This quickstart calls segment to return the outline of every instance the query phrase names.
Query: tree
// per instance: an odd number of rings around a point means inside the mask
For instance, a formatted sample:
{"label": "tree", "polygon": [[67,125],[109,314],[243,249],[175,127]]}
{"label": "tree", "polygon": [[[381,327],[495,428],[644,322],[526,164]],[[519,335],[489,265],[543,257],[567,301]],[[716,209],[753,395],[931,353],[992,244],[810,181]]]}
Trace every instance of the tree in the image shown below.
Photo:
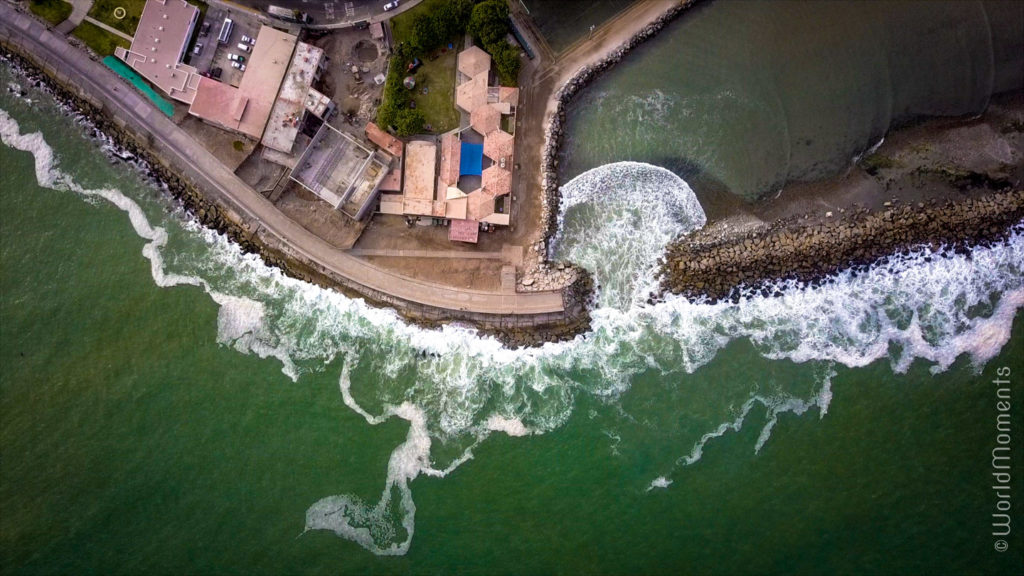
{"label": "tree", "polygon": [[425,121],[423,114],[419,110],[406,108],[398,111],[395,117],[394,126],[398,135],[403,137],[408,136],[422,132]]}
{"label": "tree", "polygon": [[436,18],[429,14],[419,14],[414,19],[412,25],[412,32],[410,41],[414,46],[415,50],[422,52],[429,52],[438,46],[442,40],[443,36],[442,31],[438,29]]}
{"label": "tree", "polygon": [[507,86],[516,86],[518,83],[518,77],[521,65],[521,61],[519,57],[519,52],[516,48],[503,39],[501,42],[492,46],[490,51],[495,63],[501,84]]}
{"label": "tree", "polygon": [[474,5],[472,0],[452,0],[441,5],[434,13],[434,22],[440,42],[445,42],[460,34],[464,33],[469,23]]}
{"label": "tree", "polygon": [[503,40],[505,36],[509,31],[509,10],[505,0],[485,0],[473,8],[467,30],[487,48]]}

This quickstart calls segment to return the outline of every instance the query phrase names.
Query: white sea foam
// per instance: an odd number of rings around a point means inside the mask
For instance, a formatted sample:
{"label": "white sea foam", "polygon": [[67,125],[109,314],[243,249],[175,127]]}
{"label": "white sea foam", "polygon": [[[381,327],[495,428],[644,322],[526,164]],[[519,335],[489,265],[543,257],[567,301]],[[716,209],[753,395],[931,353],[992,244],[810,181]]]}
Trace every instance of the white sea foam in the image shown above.
{"label": "white sea foam", "polygon": [[601,288],[600,302],[605,306],[624,309],[642,302],[657,287],[652,274],[648,274],[662,255],[670,240],[705,225],[706,217],[691,188],[680,178],[668,170],[647,164],[632,162],[620,162],[589,170],[562,186],[557,235],[552,244],[553,255],[577,263],[594,273]]}
{"label": "white sea foam", "polygon": [[[38,184],[108,201],[126,213],[136,234],[148,241],[143,249],[157,286],[193,285],[203,288],[218,305],[217,341],[246,353],[278,358],[285,373],[295,381],[306,371],[320,370],[335,357],[342,357],[341,400],[373,426],[396,416],[409,422],[409,435],[392,453],[380,501],[372,506],[348,495],[325,498],[308,509],[306,528],[331,530],[379,554],[401,554],[408,550],[416,522],[410,483],[420,474],[444,476],[472,457],[472,447],[496,431],[515,436],[547,433],[568,420],[579,395],[589,395],[611,406],[630,389],[634,376],[643,372],[692,373],[712,360],[730,341],[746,338],[763,357],[825,366],[809,398],[786,389],[754,392],[724,421],[698,438],[676,465],[697,463],[709,441],[740,428],[751,409],[765,410],[766,420],[753,451],[762,451],[782,413],[827,412],[831,398],[829,362],[858,368],[888,356],[893,371],[904,371],[919,357],[941,372],[964,353],[980,368],[1005,346],[1016,310],[1024,305],[1024,227],[1018,227],[1007,242],[965,255],[922,251],[889,259],[858,275],[843,273],[817,288],[781,283],[778,298],[749,294],[736,303],[709,304],[672,296],[656,304],[645,304],[645,294],[655,283],[656,260],[670,236],[703,223],[703,214],[685,183],[657,168],[638,164],[613,165],[598,173],[601,190],[619,192],[619,199],[649,204],[638,208],[623,204],[612,227],[593,219],[594,226],[557,239],[558,250],[577,251],[599,274],[605,305],[593,311],[593,331],[572,341],[528,349],[510,349],[467,328],[450,326],[430,331],[404,323],[394,313],[285,276],[213,231],[168,215],[160,227],[150,224],[138,202],[114,189],[84,189],[60,169],[53,151],[40,133],[21,134],[17,121],[0,109],[0,135],[4,145],[33,154]],[[567,220],[607,205],[604,198],[577,187],[569,195]],[[448,463],[432,461],[432,439],[452,440],[468,447]],[[601,266],[610,259],[602,250],[620,250],[630,274]],[[358,403],[353,396],[350,374],[367,379]],[[645,234],[622,234],[638,222]],[[664,208],[672,217],[654,215],[654,206]],[[662,476],[667,488],[675,467]],[[631,197],[640,181],[644,194]]]}
{"label": "white sea foam", "polygon": [[663,476],[658,476],[660,477],[654,479],[647,488],[646,491],[650,491],[654,489],[661,489],[668,488],[673,482],[673,481]]}

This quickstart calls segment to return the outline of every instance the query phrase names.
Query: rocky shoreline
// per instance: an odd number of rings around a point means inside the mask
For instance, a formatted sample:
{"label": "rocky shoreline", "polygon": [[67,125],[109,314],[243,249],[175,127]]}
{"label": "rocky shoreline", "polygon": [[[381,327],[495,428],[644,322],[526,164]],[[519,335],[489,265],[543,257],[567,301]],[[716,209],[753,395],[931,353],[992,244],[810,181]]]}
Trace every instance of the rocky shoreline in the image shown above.
{"label": "rocky shoreline", "polygon": [[858,209],[843,216],[810,225],[795,217],[758,227],[741,236],[721,238],[708,231],[700,231],[676,241],[667,249],[662,268],[662,285],[665,290],[691,298],[705,297],[711,301],[737,300],[744,294],[774,295],[780,281],[791,280],[813,285],[840,271],[849,269],[856,273],[885,258],[917,249],[968,251],[971,247],[1003,241],[1024,219],[1024,190],[1006,190],[980,197],[944,202],[935,200],[913,204],[887,202],[882,210]]}
{"label": "rocky shoreline", "polygon": [[668,24],[686,11],[699,4],[702,0],[686,0],[672,7],[598,62],[581,68],[574,76],[555,92],[556,110],[547,127],[542,155],[542,220],[541,235],[542,239],[537,248],[541,252],[543,260],[547,263],[551,256],[548,252],[552,238],[557,232],[560,201],[560,183],[558,173],[558,156],[565,133],[566,108],[580,91],[594,81],[604,72],[619,62],[633,49],[656,35]]}
{"label": "rocky shoreline", "polygon": [[589,305],[592,283],[588,275],[581,275],[564,290],[565,311],[561,313],[521,317],[457,312],[412,304],[350,285],[312,264],[291,256],[258,234],[258,223],[247,223],[205,195],[194,183],[183,177],[151,152],[146,142],[112,120],[104,111],[75,92],[75,86],[64,86],[25,56],[13,51],[16,47],[0,46],[0,57],[6,60],[35,87],[46,91],[66,108],[76,111],[94,130],[104,135],[121,149],[141,160],[139,168],[145,176],[161,184],[185,213],[199,221],[203,225],[226,235],[245,252],[258,254],[266,264],[280,269],[291,277],[341,292],[350,298],[361,298],[372,306],[393,308],[405,319],[427,328],[436,328],[447,323],[463,323],[512,347],[540,345],[544,343],[568,340],[590,328]]}

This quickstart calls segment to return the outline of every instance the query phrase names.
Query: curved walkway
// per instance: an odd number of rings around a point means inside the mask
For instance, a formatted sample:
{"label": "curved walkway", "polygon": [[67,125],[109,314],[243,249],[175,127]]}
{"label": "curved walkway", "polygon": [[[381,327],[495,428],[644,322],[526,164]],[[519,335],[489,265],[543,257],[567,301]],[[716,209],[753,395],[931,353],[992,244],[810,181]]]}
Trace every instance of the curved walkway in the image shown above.
{"label": "curved walkway", "polygon": [[56,70],[56,75],[79,87],[94,100],[100,102],[109,113],[148,133],[158,148],[173,156],[174,163],[187,170],[201,188],[213,194],[245,221],[258,223],[263,229],[262,233],[278,239],[287,251],[300,258],[320,265],[332,273],[373,290],[410,302],[449,310],[504,315],[527,315],[563,312],[564,308],[562,292],[505,293],[454,288],[409,278],[375,266],[338,250],[288,217],[235,175],[140,95],[122,82],[106,67],[90,59],[85,53],[70,45],[65,38],[48,30],[34,18],[16,11],[4,2],[0,2],[0,38],[19,47],[47,69]]}
{"label": "curved walkway", "polygon": [[93,0],[70,0],[72,7],[72,11],[68,18],[56,26],[56,31],[62,34],[68,34],[83,21],[86,17],[93,4]]}

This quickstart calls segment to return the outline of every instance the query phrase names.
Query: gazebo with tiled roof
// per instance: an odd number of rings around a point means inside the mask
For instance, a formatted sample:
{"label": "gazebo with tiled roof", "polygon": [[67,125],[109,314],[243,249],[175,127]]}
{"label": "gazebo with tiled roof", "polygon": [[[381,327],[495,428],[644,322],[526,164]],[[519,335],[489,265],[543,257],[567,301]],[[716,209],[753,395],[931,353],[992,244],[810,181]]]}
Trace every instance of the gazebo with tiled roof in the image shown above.
{"label": "gazebo with tiled roof", "polygon": [[488,133],[485,137],[483,147],[483,153],[489,158],[498,163],[503,158],[509,158],[513,155],[514,142],[514,138],[511,134],[499,129]]}
{"label": "gazebo with tiled roof", "polygon": [[501,118],[500,112],[492,106],[486,104],[475,109],[471,112],[470,120],[470,124],[473,129],[480,134],[485,136],[499,129]]}
{"label": "gazebo with tiled roof", "polygon": [[486,195],[493,198],[509,194],[511,190],[511,173],[507,170],[502,168],[498,165],[494,164],[482,172],[482,188]]}
{"label": "gazebo with tiled roof", "polygon": [[488,96],[487,80],[486,75],[480,75],[460,85],[456,88],[456,105],[463,110],[470,113],[479,107],[487,104]]}
{"label": "gazebo with tiled roof", "polygon": [[487,53],[477,46],[472,46],[458,54],[457,61],[457,67],[459,72],[468,77],[474,78],[489,71],[491,61],[491,57]]}

